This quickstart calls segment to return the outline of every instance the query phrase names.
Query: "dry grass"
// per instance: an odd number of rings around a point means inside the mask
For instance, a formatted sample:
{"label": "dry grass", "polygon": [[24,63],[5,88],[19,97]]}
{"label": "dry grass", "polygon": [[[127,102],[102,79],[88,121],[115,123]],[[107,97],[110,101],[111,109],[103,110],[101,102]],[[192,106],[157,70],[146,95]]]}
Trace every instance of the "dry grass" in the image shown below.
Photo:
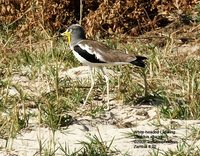
{"label": "dry grass", "polygon": [[[54,37],[51,34],[44,30],[40,32],[29,32],[28,38],[20,39],[13,34],[7,27],[2,27],[0,33],[0,47],[1,51],[0,56],[0,115],[0,137],[8,141],[7,146],[11,145],[10,141],[22,130],[26,128],[34,120],[35,124],[48,126],[52,130],[53,134],[58,129],[69,126],[73,122],[74,116],[69,113],[79,110],[82,100],[85,96],[89,85],[81,82],[75,82],[68,77],[60,78],[59,74],[72,67],[80,65],[75,59],[69,51],[63,39]],[[200,33],[200,27],[199,23],[194,23],[190,25],[185,25],[182,23],[175,23],[174,27],[170,27],[149,33],[133,40],[127,39],[126,43],[119,40],[113,43],[109,40],[105,40],[109,45],[116,48],[125,49],[148,57],[147,67],[144,71],[132,66],[110,67],[118,73],[118,78],[111,78],[111,92],[117,100],[122,98],[124,105],[146,104],[158,106],[161,117],[173,119],[200,119],[200,50],[199,41]],[[80,115],[90,114],[94,117],[99,113],[102,113],[102,109],[96,105],[92,111],[88,109]],[[104,94],[105,89],[105,85],[98,85],[99,91],[94,92],[94,95]],[[97,84],[105,83],[99,76]],[[144,85],[144,75],[147,81],[147,86]],[[148,91],[144,94],[145,86]],[[44,150],[41,144],[41,151]],[[178,26],[178,30],[173,28]]]}

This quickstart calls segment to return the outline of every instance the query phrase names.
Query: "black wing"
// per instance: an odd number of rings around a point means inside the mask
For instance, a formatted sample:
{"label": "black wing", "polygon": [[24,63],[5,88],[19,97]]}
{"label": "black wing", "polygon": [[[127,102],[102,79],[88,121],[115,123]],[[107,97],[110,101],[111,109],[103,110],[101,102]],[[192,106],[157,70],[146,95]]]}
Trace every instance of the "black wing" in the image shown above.
{"label": "black wing", "polygon": [[79,45],[75,45],[73,49],[75,50],[73,51],[75,51],[82,57],[86,60],[92,63],[107,63],[105,62],[100,60],[94,55],[96,54],[92,54],[87,51],[88,50],[82,49]]}

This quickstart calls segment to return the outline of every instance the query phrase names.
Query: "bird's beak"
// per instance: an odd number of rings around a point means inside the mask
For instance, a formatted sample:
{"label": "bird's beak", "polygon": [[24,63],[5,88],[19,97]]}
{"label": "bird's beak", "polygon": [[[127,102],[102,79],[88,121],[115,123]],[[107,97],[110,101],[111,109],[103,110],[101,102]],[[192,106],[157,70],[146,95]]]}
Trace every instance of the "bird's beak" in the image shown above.
{"label": "bird's beak", "polygon": [[70,32],[66,31],[60,34],[63,36],[66,36],[68,40],[69,45],[71,42],[71,36]]}

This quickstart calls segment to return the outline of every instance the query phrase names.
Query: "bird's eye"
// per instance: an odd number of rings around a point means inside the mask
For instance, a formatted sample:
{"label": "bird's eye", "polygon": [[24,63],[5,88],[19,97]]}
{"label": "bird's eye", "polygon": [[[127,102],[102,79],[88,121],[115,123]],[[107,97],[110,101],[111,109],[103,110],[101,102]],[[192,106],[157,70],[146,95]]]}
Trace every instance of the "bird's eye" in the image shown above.
{"label": "bird's eye", "polygon": [[67,29],[69,30],[67,31],[71,33],[72,31],[72,29]]}

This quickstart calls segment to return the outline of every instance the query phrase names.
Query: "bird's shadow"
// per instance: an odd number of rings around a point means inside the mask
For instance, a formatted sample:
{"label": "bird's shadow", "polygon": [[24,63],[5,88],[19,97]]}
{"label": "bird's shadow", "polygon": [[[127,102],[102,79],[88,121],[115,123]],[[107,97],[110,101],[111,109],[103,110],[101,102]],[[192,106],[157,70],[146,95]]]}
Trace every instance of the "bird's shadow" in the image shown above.
{"label": "bird's shadow", "polygon": [[144,96],[140,97],[137,98],[135,102],[136,105],[147,105],[156,106],[161,105],[167,102],[167,99],[166,98],[159,95],[158,94],[154,95],[149,94],[149,95]]}

